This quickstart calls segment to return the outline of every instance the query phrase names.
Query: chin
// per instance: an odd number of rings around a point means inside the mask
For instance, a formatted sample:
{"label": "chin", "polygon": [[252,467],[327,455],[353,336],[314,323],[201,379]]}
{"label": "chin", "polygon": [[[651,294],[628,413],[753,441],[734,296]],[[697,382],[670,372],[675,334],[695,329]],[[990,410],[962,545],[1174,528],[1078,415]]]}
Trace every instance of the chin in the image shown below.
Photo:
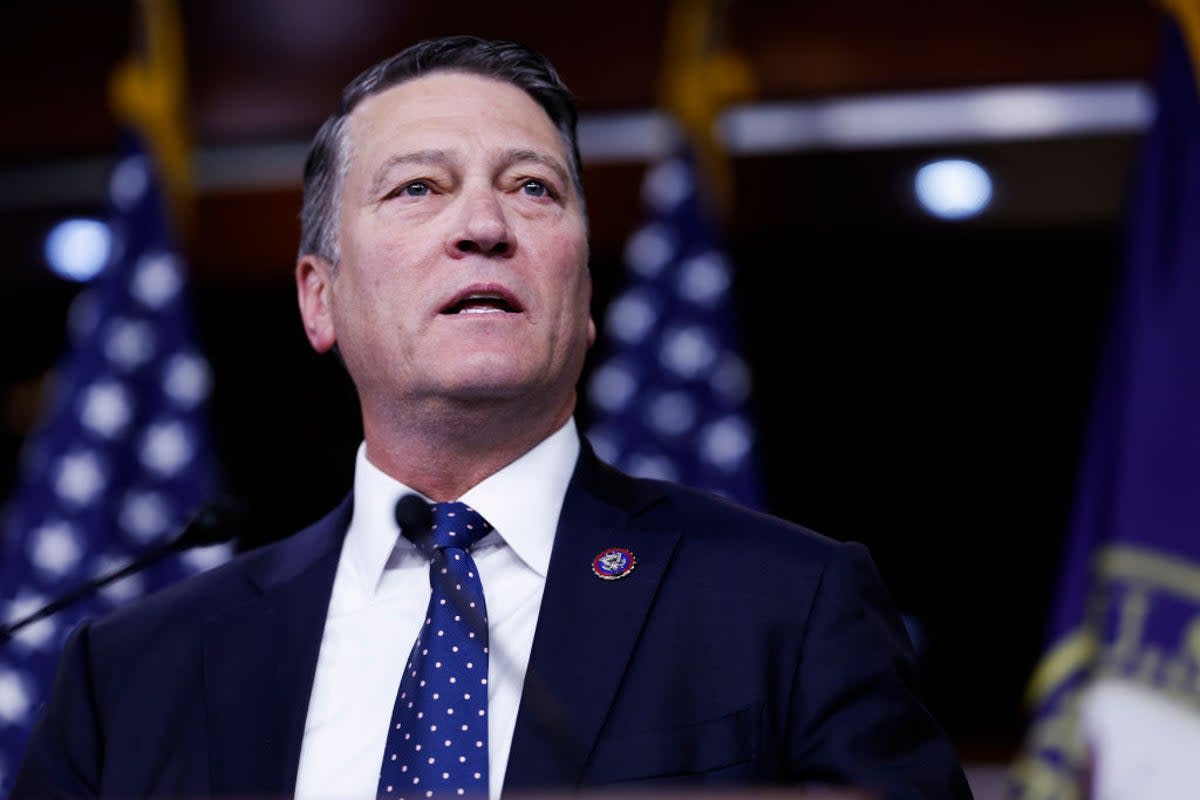
{"label": "chin", "polygon": [[497,363],[493,360],[474,361],[456,368],[443,384],[447,395],[464,398],[487,399],[507,399],[524,394],[536,389],[536,382],[528,369],[519,364],[505,363]]}

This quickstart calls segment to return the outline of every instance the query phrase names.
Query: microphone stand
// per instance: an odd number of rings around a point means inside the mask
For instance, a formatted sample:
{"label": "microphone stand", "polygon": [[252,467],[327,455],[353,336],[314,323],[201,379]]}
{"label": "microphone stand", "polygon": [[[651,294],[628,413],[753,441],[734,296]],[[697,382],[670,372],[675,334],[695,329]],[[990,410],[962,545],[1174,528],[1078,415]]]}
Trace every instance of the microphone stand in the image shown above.
{"label": "microphone stand", "polygon": [[201,546],[220,544],[231,540],[237,535],[239,525],[229,523],[242,512],[227,500],[217,500],[204,503],[175,538],[145,551],[125,566],[113,572],[86,582],[67,592],[36,611],[0,629],[0,647],[11,640],[18,631],[30,624],[50,616],[88,596],[114,581],[144,569],[170,555]]}

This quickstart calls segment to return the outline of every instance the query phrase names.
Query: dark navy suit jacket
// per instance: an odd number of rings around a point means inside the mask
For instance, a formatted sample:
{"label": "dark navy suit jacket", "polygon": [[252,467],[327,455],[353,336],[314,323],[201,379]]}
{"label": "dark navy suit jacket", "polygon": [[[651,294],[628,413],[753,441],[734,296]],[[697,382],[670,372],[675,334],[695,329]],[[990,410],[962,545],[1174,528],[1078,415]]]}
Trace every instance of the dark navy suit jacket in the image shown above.
{"label": "dark navy suit jacket", "polygon": [[[906,633],[866,550],[671,484],[634,479],[600,463],[585,444],[562,509],[506,775],[505,795],[545,790],[727,788],[740,786],[834,784],[869,790],[881,798],[970,798],[970,791],[952,747],[917,695]],[[64,651],[55,691],[32,736],[12,799],[94,797],[288,797],[294,790],[300,749],[327,606],[353,499],[310,527],[76,630]],[[592,573],[593,557],[609,547],[626,547],[637,557],[634,571],[619,580],[603,581]]]}

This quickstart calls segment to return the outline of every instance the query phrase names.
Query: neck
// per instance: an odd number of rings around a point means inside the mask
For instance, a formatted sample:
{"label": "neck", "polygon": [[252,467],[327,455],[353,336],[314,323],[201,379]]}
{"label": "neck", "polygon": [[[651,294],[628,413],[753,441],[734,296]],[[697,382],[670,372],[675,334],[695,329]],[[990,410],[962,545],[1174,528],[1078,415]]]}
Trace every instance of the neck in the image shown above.
{"label": "neck", "polygon": [[380,424],[377,418],[364,413],[363,423],[368,459],[379,469],[436,502],[455,501],[480,482],[519,458],[559,429],[570,418],[574,405],[573,399],[557,413],[531,417],[524,413],[498,413],[494,407],[473,412],[469,409],[455,408],[432,416],[409,414],[390,425]]}

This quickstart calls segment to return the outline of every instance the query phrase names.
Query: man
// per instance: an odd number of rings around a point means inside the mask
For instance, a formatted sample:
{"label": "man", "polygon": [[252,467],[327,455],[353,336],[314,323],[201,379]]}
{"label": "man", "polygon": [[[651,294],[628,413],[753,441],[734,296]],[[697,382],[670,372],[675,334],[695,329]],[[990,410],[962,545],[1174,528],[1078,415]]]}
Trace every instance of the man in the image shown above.
{"label": "man", "polygon": [[[586,789],[833,785],[865,790],[880,798],[967,798],[971,795],[948,740],[913,691],[912,661],[903,628],[865,551],[675,485],[630,478],[599,462],[574,428],[576,385],[593,339],[586,223],[572,98],[540,55],[511,43],[452,37],[424,42],[364,72],[345,89],[341,110],[318,133],[306,167],[302,241],[296,276],[303,327],[317,352],[336,350],[357,388],[364,430],[351,497],[316,525],[77,631],[66,649],[54,697],[34,736],[13,798],[110,796],[417,797]],[[445,538],[468,529],[478,542],[459,546]]]}

